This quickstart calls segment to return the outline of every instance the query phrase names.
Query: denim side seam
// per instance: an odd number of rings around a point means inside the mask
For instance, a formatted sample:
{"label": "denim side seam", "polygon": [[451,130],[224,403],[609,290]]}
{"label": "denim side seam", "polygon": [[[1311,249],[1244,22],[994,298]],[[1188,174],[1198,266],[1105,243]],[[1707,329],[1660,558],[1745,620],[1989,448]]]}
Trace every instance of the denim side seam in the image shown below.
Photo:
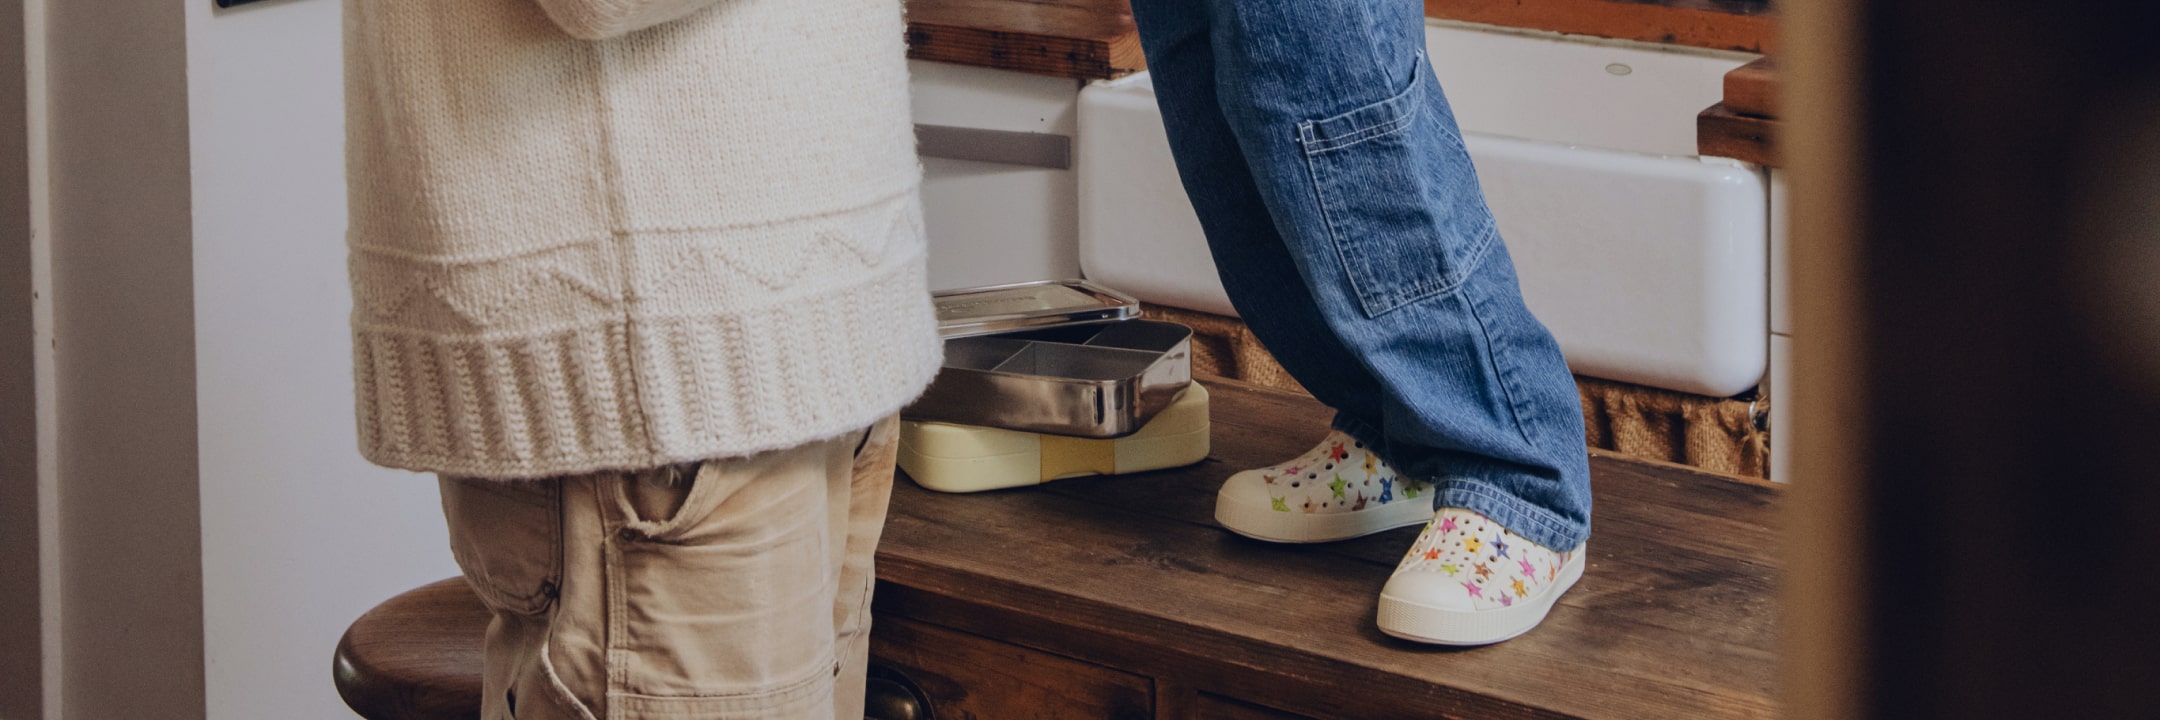
{"label": "denim side seam", "polygon": [[1582,546],[1588,534],[1588,526],[1579,527],[1533,504],[1507,494],[1476,478],[1452,477],[1440,481],[1436,501],[1439,507],[1457,507],[1479,512],[1508,530],[1546,548],[1561,552],[1574,550]]}
{"label": "denim side seam", "polygon": [[1526,443],[1535,446],[1536,442],[1531,436],[1527,414],[1521,399],[1526,394],[1520,383],[1513,363],[1503,364],[1500,357],[1503,353],[1498,347],[1487,318],[1488,312],[1484,306],[1488,300],[1483,294],[1468,286],[1471,273],[1467,273],[1460,296],[1472,320],[1477,326],[1483,342],[1486,362],[1497,378],[1520,436]]}

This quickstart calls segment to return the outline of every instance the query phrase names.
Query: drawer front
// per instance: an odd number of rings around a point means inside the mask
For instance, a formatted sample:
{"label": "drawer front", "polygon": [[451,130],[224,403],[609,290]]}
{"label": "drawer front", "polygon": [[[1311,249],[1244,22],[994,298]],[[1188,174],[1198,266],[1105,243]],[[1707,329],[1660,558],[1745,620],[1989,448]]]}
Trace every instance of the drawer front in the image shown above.
{"label": "drawer front", "polygon": [[1195,720],[1312,720],[1304,716],[1276,710],[1213,694],[1201,693],[1196,705]]}
{"label": "drawer front", "polygon": [[872,632],[872,662],[898,672],[919,689],[928,701],[933,717],[943,720],[1030,718],[1041,720],[1145,720],[1153,717],[1153,684],[1151,679],[902,618],[879,616]]}

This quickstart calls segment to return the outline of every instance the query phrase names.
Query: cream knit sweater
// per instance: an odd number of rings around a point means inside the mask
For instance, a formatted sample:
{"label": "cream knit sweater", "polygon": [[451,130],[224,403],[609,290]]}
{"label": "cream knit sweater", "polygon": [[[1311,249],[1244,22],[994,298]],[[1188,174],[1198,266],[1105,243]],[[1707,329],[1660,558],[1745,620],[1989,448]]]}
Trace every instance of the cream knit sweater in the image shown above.
{"label": "cream knit sweater", "polygon": [[480,477],[521,478],[647,467],[789,447],[863,428],[918,395],[942,358],[927,293],[900,8],[895,0],[345,0],[345,34],[353,323],[360,444],[367,459],[392,467]]}

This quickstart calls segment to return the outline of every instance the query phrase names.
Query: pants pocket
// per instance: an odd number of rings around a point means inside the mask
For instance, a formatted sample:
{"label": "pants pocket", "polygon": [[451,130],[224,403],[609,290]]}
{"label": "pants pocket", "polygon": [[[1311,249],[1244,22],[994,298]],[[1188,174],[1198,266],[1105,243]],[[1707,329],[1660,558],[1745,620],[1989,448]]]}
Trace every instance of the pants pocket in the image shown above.
{"label": "pants pocket", "polygon": [[736,695],[693,697],[672,697],[617,693],[609,698],[610,707],[618,708],[621,717],[638,719],[729,720],[793,720],[833,717],[834,678],[830,673],[816,672],[803,679],[775,689]]}
{"label": "pants pocket", "polygon": [[708,462],[674,483],[627,477],[614,484],[611,514],[618,527],[610,541],[610,569],[611,655],[622,663],[611,671],[609,703],[636,703],[670,711],[792,702],[766,696],[818,675],[828,696],[834,669],[836,556],[831,524],[833,492],[845,492],[857,445],[852,437],[742,458]]}
{"label": "pants pocket", "polygon": [[1327,231],[1363,311],[1372,318],[1420,300],[1445,294],[1457,289],[1487,249],[1496,233],[1471,161],[1441,91],[1419,53],[1410,59],[1406,85],[1385,99],[1336,116],[1299,123],[1298,134]]}
{"label": "pants pocket", "polygon": [[560,482],[553,480],[495,481],[444,476],[438,480],[453,555],[468,583],[484,602],[496,611],[532,616],[542,614],[556,598],[562,571]]}

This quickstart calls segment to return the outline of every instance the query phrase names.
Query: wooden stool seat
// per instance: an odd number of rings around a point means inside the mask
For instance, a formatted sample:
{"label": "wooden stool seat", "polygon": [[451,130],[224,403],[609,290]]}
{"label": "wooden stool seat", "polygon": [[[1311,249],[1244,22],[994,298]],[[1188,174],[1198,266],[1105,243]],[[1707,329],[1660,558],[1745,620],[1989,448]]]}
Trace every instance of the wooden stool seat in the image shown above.
{"label": "wooden stool seat", "polygon": [[471,720],[479,718],[484,635],[491,616],[463,579],[453,577],[403,593],[375,607],[352,624],[337,645],[333,670],[337,691],[351,709],[368,720]]}

